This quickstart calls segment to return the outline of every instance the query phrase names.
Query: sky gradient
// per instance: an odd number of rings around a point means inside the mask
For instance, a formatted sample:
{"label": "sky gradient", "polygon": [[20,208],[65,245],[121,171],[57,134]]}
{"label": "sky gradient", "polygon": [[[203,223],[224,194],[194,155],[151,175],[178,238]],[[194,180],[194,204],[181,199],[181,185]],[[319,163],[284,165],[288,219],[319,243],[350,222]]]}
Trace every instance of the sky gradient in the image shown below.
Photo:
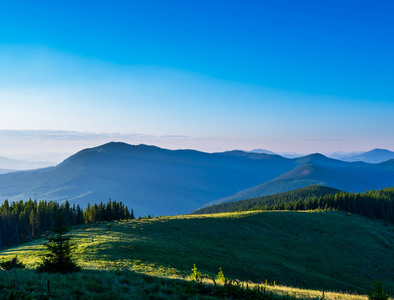
{"label": "sky gradient", "polygon": [[[262,148],[277,152],[303,152],[366,151],[375,148],[394,150],[394,20],[394,1],[333,1],[82,1],[4,1],[0,3],[0,116],[1,156],[18,152],[72,152],[115,139],[131,143],[143,142],[169,148],[193,148],[209,152],[229,150]],[[53,138],[52,132],[68,132],[66,141]],[[32,133],[35,139],[19,139],[26,132]]]}

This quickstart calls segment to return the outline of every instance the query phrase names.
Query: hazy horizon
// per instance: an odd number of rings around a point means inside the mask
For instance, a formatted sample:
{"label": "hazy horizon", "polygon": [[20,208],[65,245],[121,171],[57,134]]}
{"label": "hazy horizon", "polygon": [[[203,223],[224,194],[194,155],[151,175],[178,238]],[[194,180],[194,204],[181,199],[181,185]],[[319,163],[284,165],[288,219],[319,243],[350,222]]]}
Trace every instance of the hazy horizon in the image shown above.
{"label": "hazy horizon", "polygon": [[[252,141],[249,148],[244,148],[236,147],[231,139],[224,139],[209,137],[195,138],[184,136],[152,136],[140,134],[110,133],[75,132],[48,130],[0,130],[0,157],[35,162],[44,162],[43,166],[57,164],[72,155],[86,148],[93,148],[111,142],[121,142],[133,145],[146,144],[172,150],[189,149],[211,153],[235,150],[250,151],[257,149],[261,149],[270,151],[280,155],[292,155],[301,156],[316,153],[320,153],[327,156],[338,154],[351,154],[365,152],[378,148],[357,149],[353,149],[346,151],[339,150],[329,151],[297,151],[290,149],[287,151],[278,151],[265,147],[252,147],[256,141]],[[222,148],[216,144],[220,139]]]}

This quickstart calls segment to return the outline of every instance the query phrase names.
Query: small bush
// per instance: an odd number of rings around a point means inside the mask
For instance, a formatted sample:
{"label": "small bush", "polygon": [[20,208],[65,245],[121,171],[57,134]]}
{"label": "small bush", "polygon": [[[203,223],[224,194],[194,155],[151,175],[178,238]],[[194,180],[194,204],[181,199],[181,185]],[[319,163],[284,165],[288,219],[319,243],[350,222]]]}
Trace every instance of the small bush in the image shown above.
{"label": "small bush", "polygon": [[224,282],[226,279],[222,270],[222,268],[220,268],[219,272],[216,277],[216,281],[219,282]]}
{"label": "small bush", "polygon": [[25,267],[25,265],[23,263],[19,262],[17,256],[14,257],[14,258],[8,261],[2,262],[0,265],[2,269],[6,270],[10,270],[15,268],[20,269],[26,268]]}
{"label": "small bush", "polygon": [[374,282],[374,287],[373,291],[368,294],[368,299],[371,300],[388,300],[389,298],[389,296],[387,292],[383,289],[382,282],[376,282],[375,284]]}
{"label": "small bush", "polygon": [[191,279],[197,282],[201,282],[202,280],[202,275],[200,271],[199,272],[197,268],[194,263],[193,265],[192,274],[190,276]]}

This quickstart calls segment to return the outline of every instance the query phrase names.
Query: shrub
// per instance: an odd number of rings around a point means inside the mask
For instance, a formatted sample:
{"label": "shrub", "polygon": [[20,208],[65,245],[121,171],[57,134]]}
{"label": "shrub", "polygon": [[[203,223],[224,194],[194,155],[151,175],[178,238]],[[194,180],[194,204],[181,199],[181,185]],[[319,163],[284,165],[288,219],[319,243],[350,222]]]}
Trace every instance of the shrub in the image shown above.
{"label": "shrub", "polygon": [[23,263],[19,262],[17,256],[14,257],[14,258],[8,261],[7,261],[0,263],[1,268],[5,270],[10,270],[15,268],[20,269],[26,268],[25,267],[25,265]]}
{"label": "shrub", "polygon": [[193,265],[192,274],[190,276],[191,279],[197,282],[201,282],[202,280],[202,275],[200,271],[199,272],[197,268],[194,263]]}
{"label": "shrub", "polygon": [[388,300],[389,298],[389,296],[387,292],[383,289],[382,282],[376,282],[375,284],[374,282],[374,287],[373,291],[368,294],[368,299],[371,300]]}
{"label": "shrub", "polygon": [[216,281],[219,282],[224,282],[226,279],[222,270],[222,268],[220,268],[219,272],[216,277]]}

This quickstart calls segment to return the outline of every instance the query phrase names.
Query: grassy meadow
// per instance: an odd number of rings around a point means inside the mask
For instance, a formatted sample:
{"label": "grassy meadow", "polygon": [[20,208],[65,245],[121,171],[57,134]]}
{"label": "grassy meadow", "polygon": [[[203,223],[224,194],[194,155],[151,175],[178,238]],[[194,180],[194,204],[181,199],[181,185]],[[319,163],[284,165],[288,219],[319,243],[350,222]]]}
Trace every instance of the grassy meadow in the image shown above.
{"label": "grassy meadow", "polygon": [[[317,299],[324,294],[325,299],[368,299],[365,295],[372,287],[372,282],[381,281],[388,292],[394,294],[394,228],[387,224],[351,214],[328,211],[299,212],[277,211],[261,212],[250,212],[207,215],[194,215],[89,224],[74,227],[72,233],[77,244],[75,259],[84,269],[78,273],[63,275],[38,274],[33,271],[40,261],[39,256],[45,252],[42,239],[0,251],[0,261],[10,259],[16,255],[28,268],[24,270],[0,271],[0,296],[5,297],[15,290],[21,298],[34,295],[38,298],[83,299],[128,299],[133,298],[172,299],[211,299],[216,297],[196,294],[191,286],[189,277],[194,264],[204,276],[214,278],[221,267],[227,279],[239,280],[250,286],[267,282],[267,289],[278,295],[288,295],[300,299]],[[206,284],[214,284],[211,280],[205,279]]]}

